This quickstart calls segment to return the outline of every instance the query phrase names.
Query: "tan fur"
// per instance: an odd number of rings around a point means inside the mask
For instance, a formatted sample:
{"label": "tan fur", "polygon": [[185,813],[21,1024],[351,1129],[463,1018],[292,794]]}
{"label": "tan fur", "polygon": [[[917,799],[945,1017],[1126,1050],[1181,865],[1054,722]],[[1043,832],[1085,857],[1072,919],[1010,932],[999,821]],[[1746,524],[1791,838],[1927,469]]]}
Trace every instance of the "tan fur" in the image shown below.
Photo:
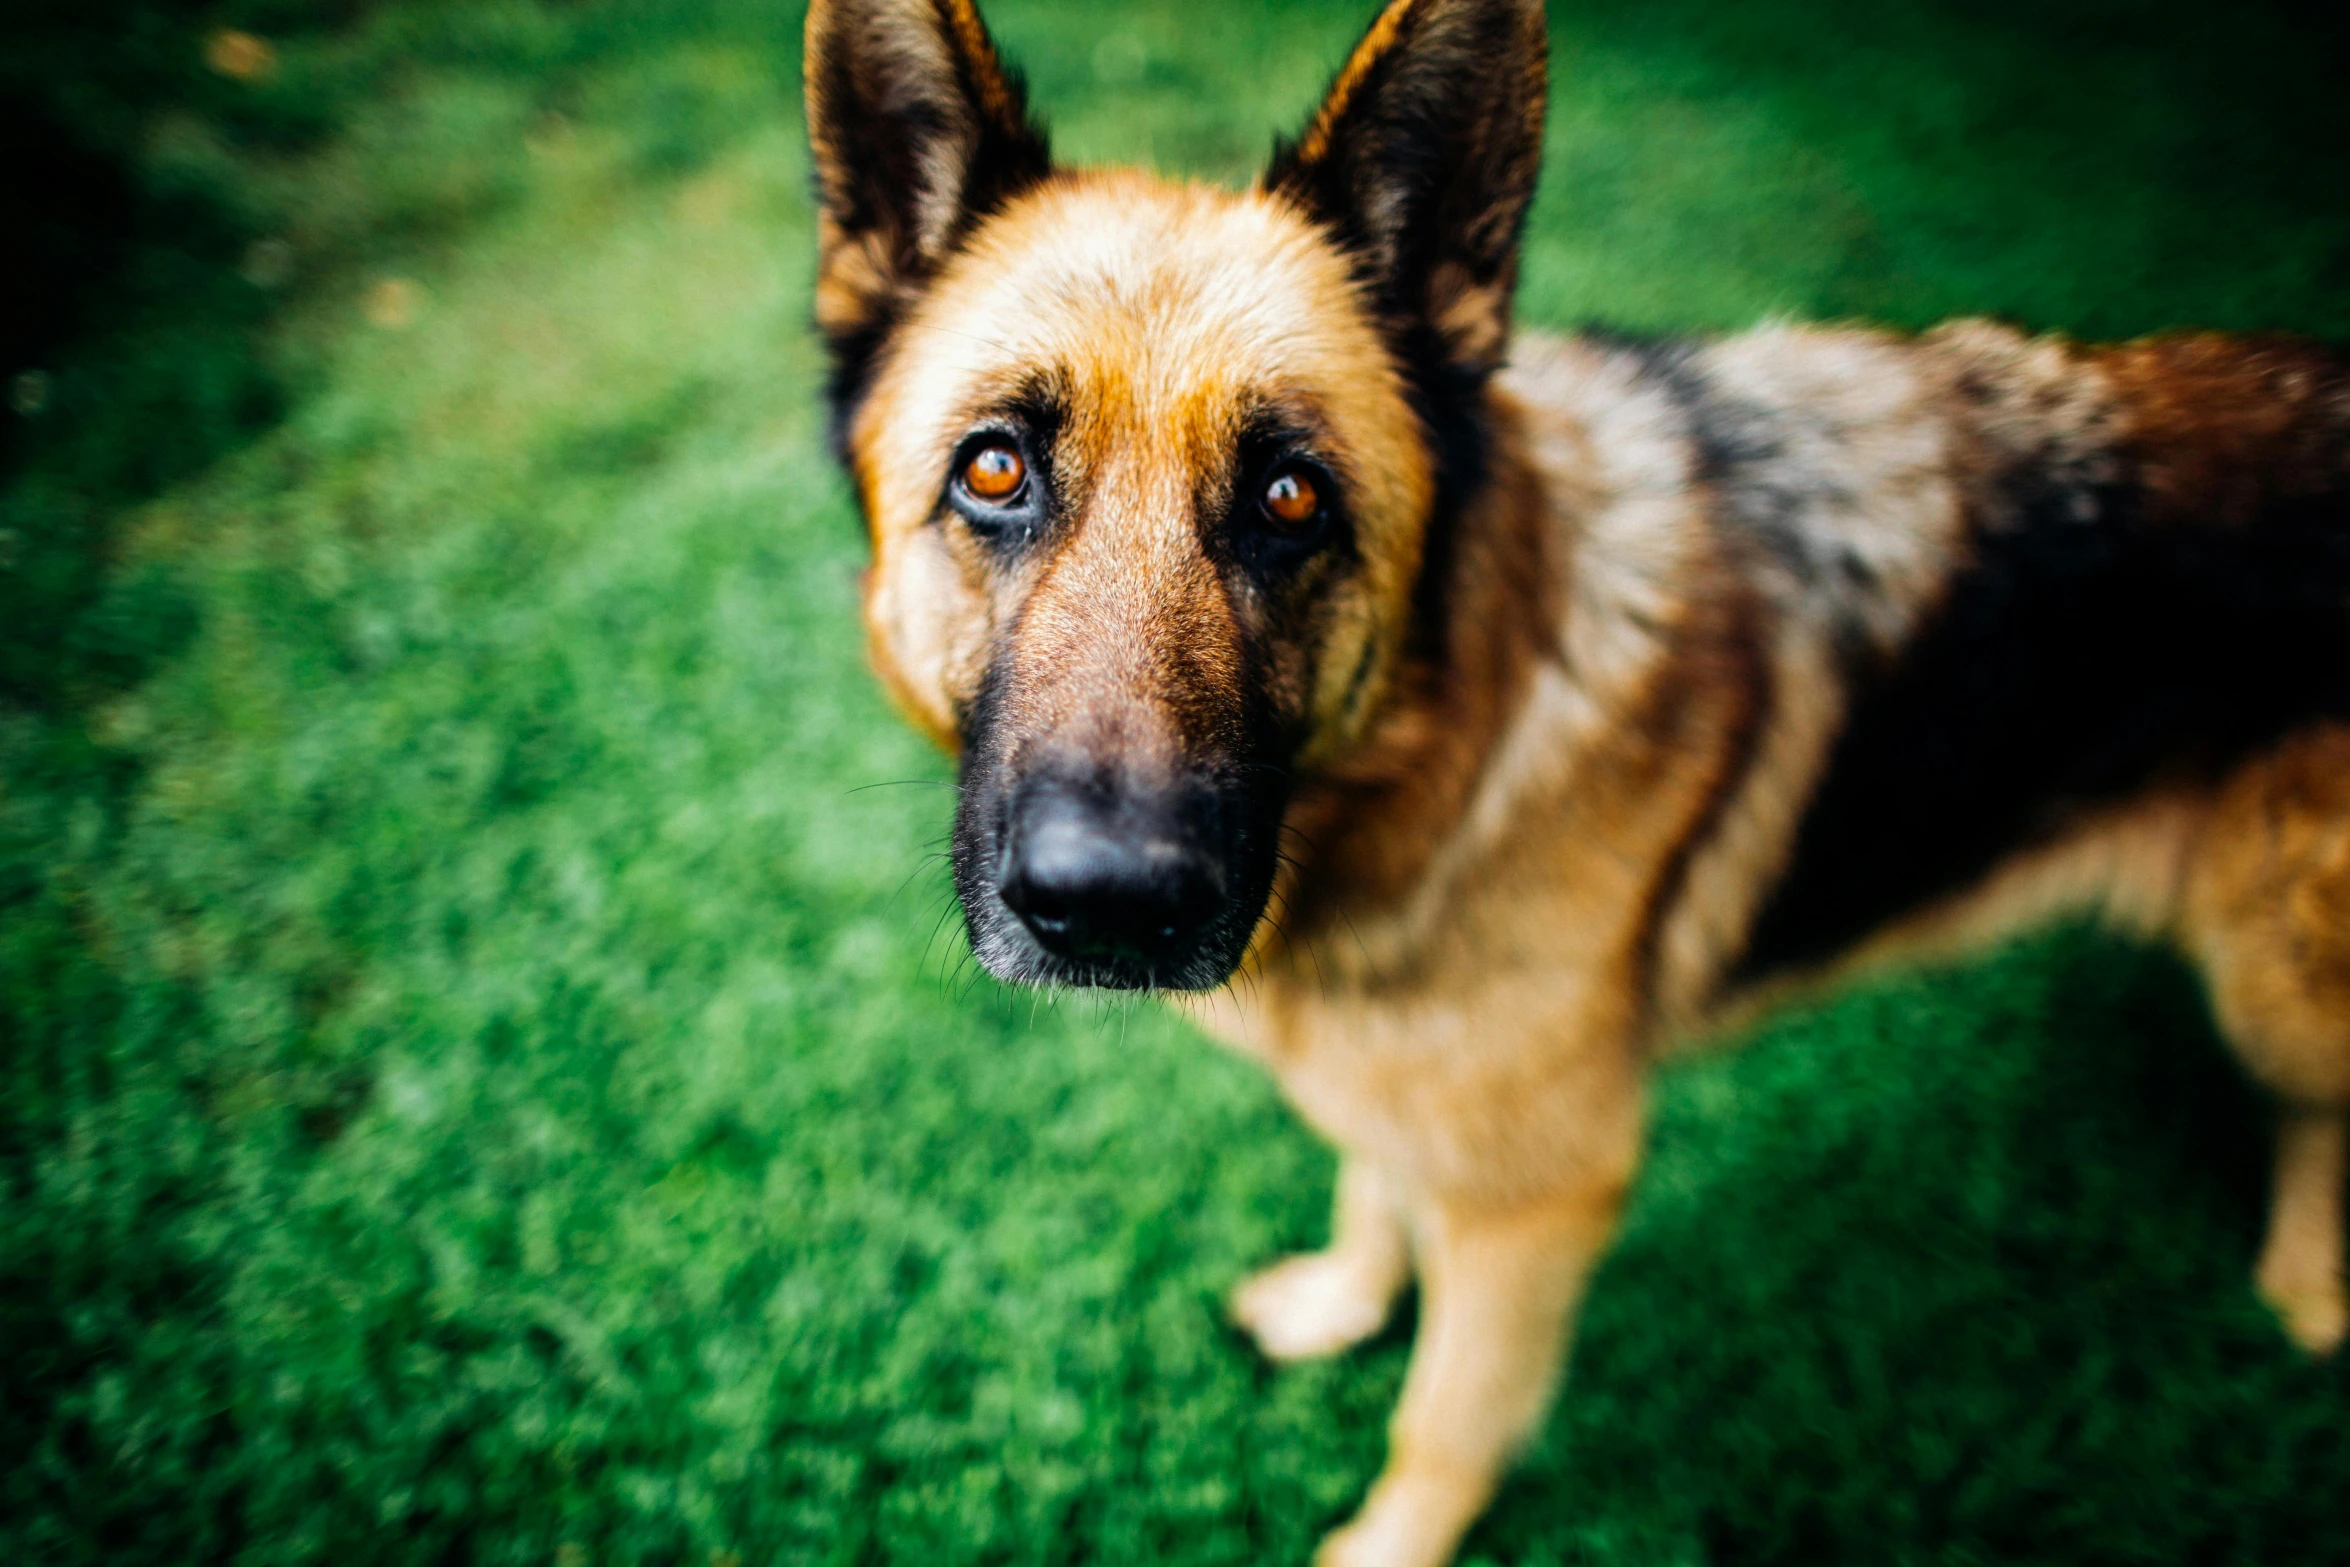
{"label": "tan fur", "polygon": [[1401,33],[1415,11],[1430,8],[1402,2],[1390,5],[1381,11],[1333,81],[1298,142],[1298,154],[1303,161],[1318,162],[1330,154],[1334,130],[1359,99],[1366,77],[1396,49]]}
{"label": "tan fur", "polygon": [[[2161,774],[2126,797],[2060,813],[1985,873],[1793,979],[1749,988],[1735,970],[1849,721],[1858,670],[1896,663],[2003,528],[2009,475],[2041,475],[2052,505],[2090,505],[2126,473],[2142,475],[2161,527],[2248,527],[2262,503],[2337,492],[2350,461],[2350,396],[2323,359],[2291,346],[2190,337],[2100,351],[1967,322],[1922,337],[1777,326],[1693,349],[1670,371],[1606,343],[1517,337],[1504,370],[1474,393],[1487,437],[1479,479],[1431,540],[1440,464],[1395,345],[1396,314],[1424,310],[1431,340],[1474,380],[1498,354],[1539,112],[1539,8],[1526,0],[1395,0],[1263,189],[1237,194],[1121,173],[1033,173],[902,243],[856,227],[841,110],[825,92],[926,51],[978,75],[977,98],[950,113],[938,191],[965,180],[973,125],[1020,116],[965,0],[833,0],[810,17],[811,117],[830,210],[817,312],[835,334],[888,328],[844,442],[875,550],[864,610],[875,668],[910,717],[953,746],[984,698],[998,751],[1112,757],[1133,776],[1170,776],[1233,739],[1253,701],[1294,727],[1284,865],[1233,984],[1180,1001],[1205,1028],[1267,1065],[1297,1109],[1344,1151],[1330,1248],[1268,1269],[1234,1295],[1233,1314],[1277,1358],[1333,1353],[1373,1332],[1415,1272],[1423,1294],[1418,1342],[1383,1475],[1324,1562],[1429,1567],[1446,1560],[1548,1404],[1581,1290],[1638,1167],[1647,1065],[1659,1049],[1864,966],[1961,949],[2068,912],[2177,942],[2203,966],[2226,1034],[2284,1106],[2275,1212],[2258,1282],[2302,1344],[2325,1350],[2343,1337],[2342,1185],[2350,1094],[2350,728],[2304,724],[2214,776]],[[1394,234],[1338,209],[1377,182],[1346,160],[1411,119],[1387,99],[1500,38],[1538,93],[1476,131],[1491,205],[1445,215],[1455,257],[1389,287]],[[1237,586],[1207,541],[1246,420],[1269,406],[1312,437],[1346,491],[1353,558],[1281,596]],[[949,460],[974,422],[1038,386],[1069,411],[1050,446],[1062,519],[1046,548],[1005,555],[941,510]],[[1746,525],[1673,374],[1733,408],[1798,493]]]}
{"label": "tan fur", "polygon": [[2208,976],[2215,1012],[2246,1065],[2284,1103],[2270,1229],[2256,1273],[2261,1289],[2302,1344],[2321,1353],[2339,1347],[2350,1321],[2344,1293],[2345,1123],[2350,1107],[2350,823],[2350,728],[2331,726],[2303,733],[2239,771],[2215,796],[2194,853],[2180,912],[2180,936]]}

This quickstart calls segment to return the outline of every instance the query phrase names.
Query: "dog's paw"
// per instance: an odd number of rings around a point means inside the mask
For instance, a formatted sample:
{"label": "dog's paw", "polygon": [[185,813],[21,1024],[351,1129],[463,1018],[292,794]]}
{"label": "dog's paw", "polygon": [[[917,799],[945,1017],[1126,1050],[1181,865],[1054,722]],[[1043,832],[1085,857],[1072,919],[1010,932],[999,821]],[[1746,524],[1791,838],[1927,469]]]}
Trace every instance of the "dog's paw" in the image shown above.
{"label": "dog's paw", "polygon": [[2312,1356],[2327,1356],[2341,1346],[2350,1330],[2350,1302],[2339,1284],[2294,1288],[2264,1284],[2261,1293],[2292,1339]]}
{"label": "dog's paw", "polygon": [[1375,1485],[1359,1514],[1325,1538],[1314,1556],[1314,1567],[1446,1567],[1462,1535],[1483,1508],[1491,1487],[1432,1475],[1390,1473]]}
{"label": "dog's paw", "polygon": [[1398,1285],[1344,1254],[1328,1251],[1295,1255],[1251,1277],[1235,1292],[1229,1308],[1233,1321],[1250,1333],[1268,1359],[1295,1361],[1334,1355],[1374,1335],[1386,1321]]}

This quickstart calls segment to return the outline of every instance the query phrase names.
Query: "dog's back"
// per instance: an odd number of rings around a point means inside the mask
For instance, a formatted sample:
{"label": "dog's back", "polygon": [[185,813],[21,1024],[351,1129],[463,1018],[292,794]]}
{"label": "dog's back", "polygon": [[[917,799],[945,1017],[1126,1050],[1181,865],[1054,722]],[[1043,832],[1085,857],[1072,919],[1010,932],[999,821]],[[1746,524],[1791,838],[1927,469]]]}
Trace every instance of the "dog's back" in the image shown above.
{"label": "dog's back", "polygon": [[[1761,612],[1747,630],[1784,655],[1748,664],[1757,733],[1711,827],[1736,825],[1739,793],[1805,803],[1778,851],[1748,852],[1750,922],[1711,979],[1751,980],[1821,965],[1901,919],[1964,894],[1999,867],[2152,790],[2210,784],[2302,725],[2350,717],[2350,360],[2312,343],[2193,334],[2098,349],[1969,321],[1917,338],[1853,329],[1776,327],[1716,340],[1526,339],[1504,387],[1533,408],[1588,422],[1607,404],[1645,406],[1646,424],[1676,445],[1664,473],[1705,497],[1701,513],[1727,567],[1716,591],[1748,593]],[[1793,721],[1815,732],[1772,758],[1766,731]]]}

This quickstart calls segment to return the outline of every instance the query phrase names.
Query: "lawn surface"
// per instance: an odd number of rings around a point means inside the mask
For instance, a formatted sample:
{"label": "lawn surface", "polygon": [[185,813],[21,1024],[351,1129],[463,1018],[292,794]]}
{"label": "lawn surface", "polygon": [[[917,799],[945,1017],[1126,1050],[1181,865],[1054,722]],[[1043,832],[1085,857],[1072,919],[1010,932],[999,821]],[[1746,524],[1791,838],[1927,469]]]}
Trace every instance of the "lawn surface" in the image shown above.
{"label": "lawn surface", "polygon": [[[860,667],[857,523],[821,443],[794,10],[764,4],[467,4],[226,8],[276,46],[266,70],[205,75],[193,32],[148,38],[176,95],[128,140],[142,190],[224,215],[202,241],[149,237],[38,382],[14,381],[0,737],[0,1017],[0,1559],[15,1563],[1247,1563],[1299,1561],[1374,1472],[1409,1324],[1336,1364],[1272,1371],[1220,1322],[1219,1297],[1251,1265],[1319,1238],[1332,1163],[1254,1074],[1147,1007],[1035,1004],[969,974],[934,861],[951,769],[893,721]],[[2266,1185],[2261,1110],[2217,1046],[2193,984],[2168,960],[2062,931],[1957,972],[1896,978],[1771,1024],[1741,1051],[1669,1071],[1628,1229],[1593,1290],[1569,1397],[1466,1554],[1471,1562],[2350,1562],[2350,1369],[2298,1360],[2246,1287]],[[1923,322],[1967,310],[2098,336],[2189,324],[2350,334],[2350,201],[2337,42],[2309,8],[1664,0],[1556,7],[1553,128],[1523,286],[1530,320],[1682,330],[1792,313]],[[1367,6],[996,0],[1064,153],[1238,180],[1307,108]]]}

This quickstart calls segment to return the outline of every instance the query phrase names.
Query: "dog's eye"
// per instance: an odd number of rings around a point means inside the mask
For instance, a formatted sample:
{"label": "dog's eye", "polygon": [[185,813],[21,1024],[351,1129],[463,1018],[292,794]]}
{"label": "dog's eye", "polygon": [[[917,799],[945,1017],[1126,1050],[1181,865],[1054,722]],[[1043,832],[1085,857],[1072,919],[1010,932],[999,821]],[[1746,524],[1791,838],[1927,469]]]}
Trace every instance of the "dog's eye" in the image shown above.
{"label": "dog's eye", "polygon": [[1000,504],[1009,500],[1021,489],[1026,477],[1026,464],[1019,452],[1011,444],[997,442],[982,446],[969,457],[961,473],[962,484],[971,495],[983,501]]}
{"label": "dog's eye", "polygon": [[1321,498],[1311,479],[1299,470],[1286,469],[1276,474],[1267,484],[1261,499],[1262,510],[1275,526],[1286,531],[1301,532],[1313,524],[1321,512]]}

